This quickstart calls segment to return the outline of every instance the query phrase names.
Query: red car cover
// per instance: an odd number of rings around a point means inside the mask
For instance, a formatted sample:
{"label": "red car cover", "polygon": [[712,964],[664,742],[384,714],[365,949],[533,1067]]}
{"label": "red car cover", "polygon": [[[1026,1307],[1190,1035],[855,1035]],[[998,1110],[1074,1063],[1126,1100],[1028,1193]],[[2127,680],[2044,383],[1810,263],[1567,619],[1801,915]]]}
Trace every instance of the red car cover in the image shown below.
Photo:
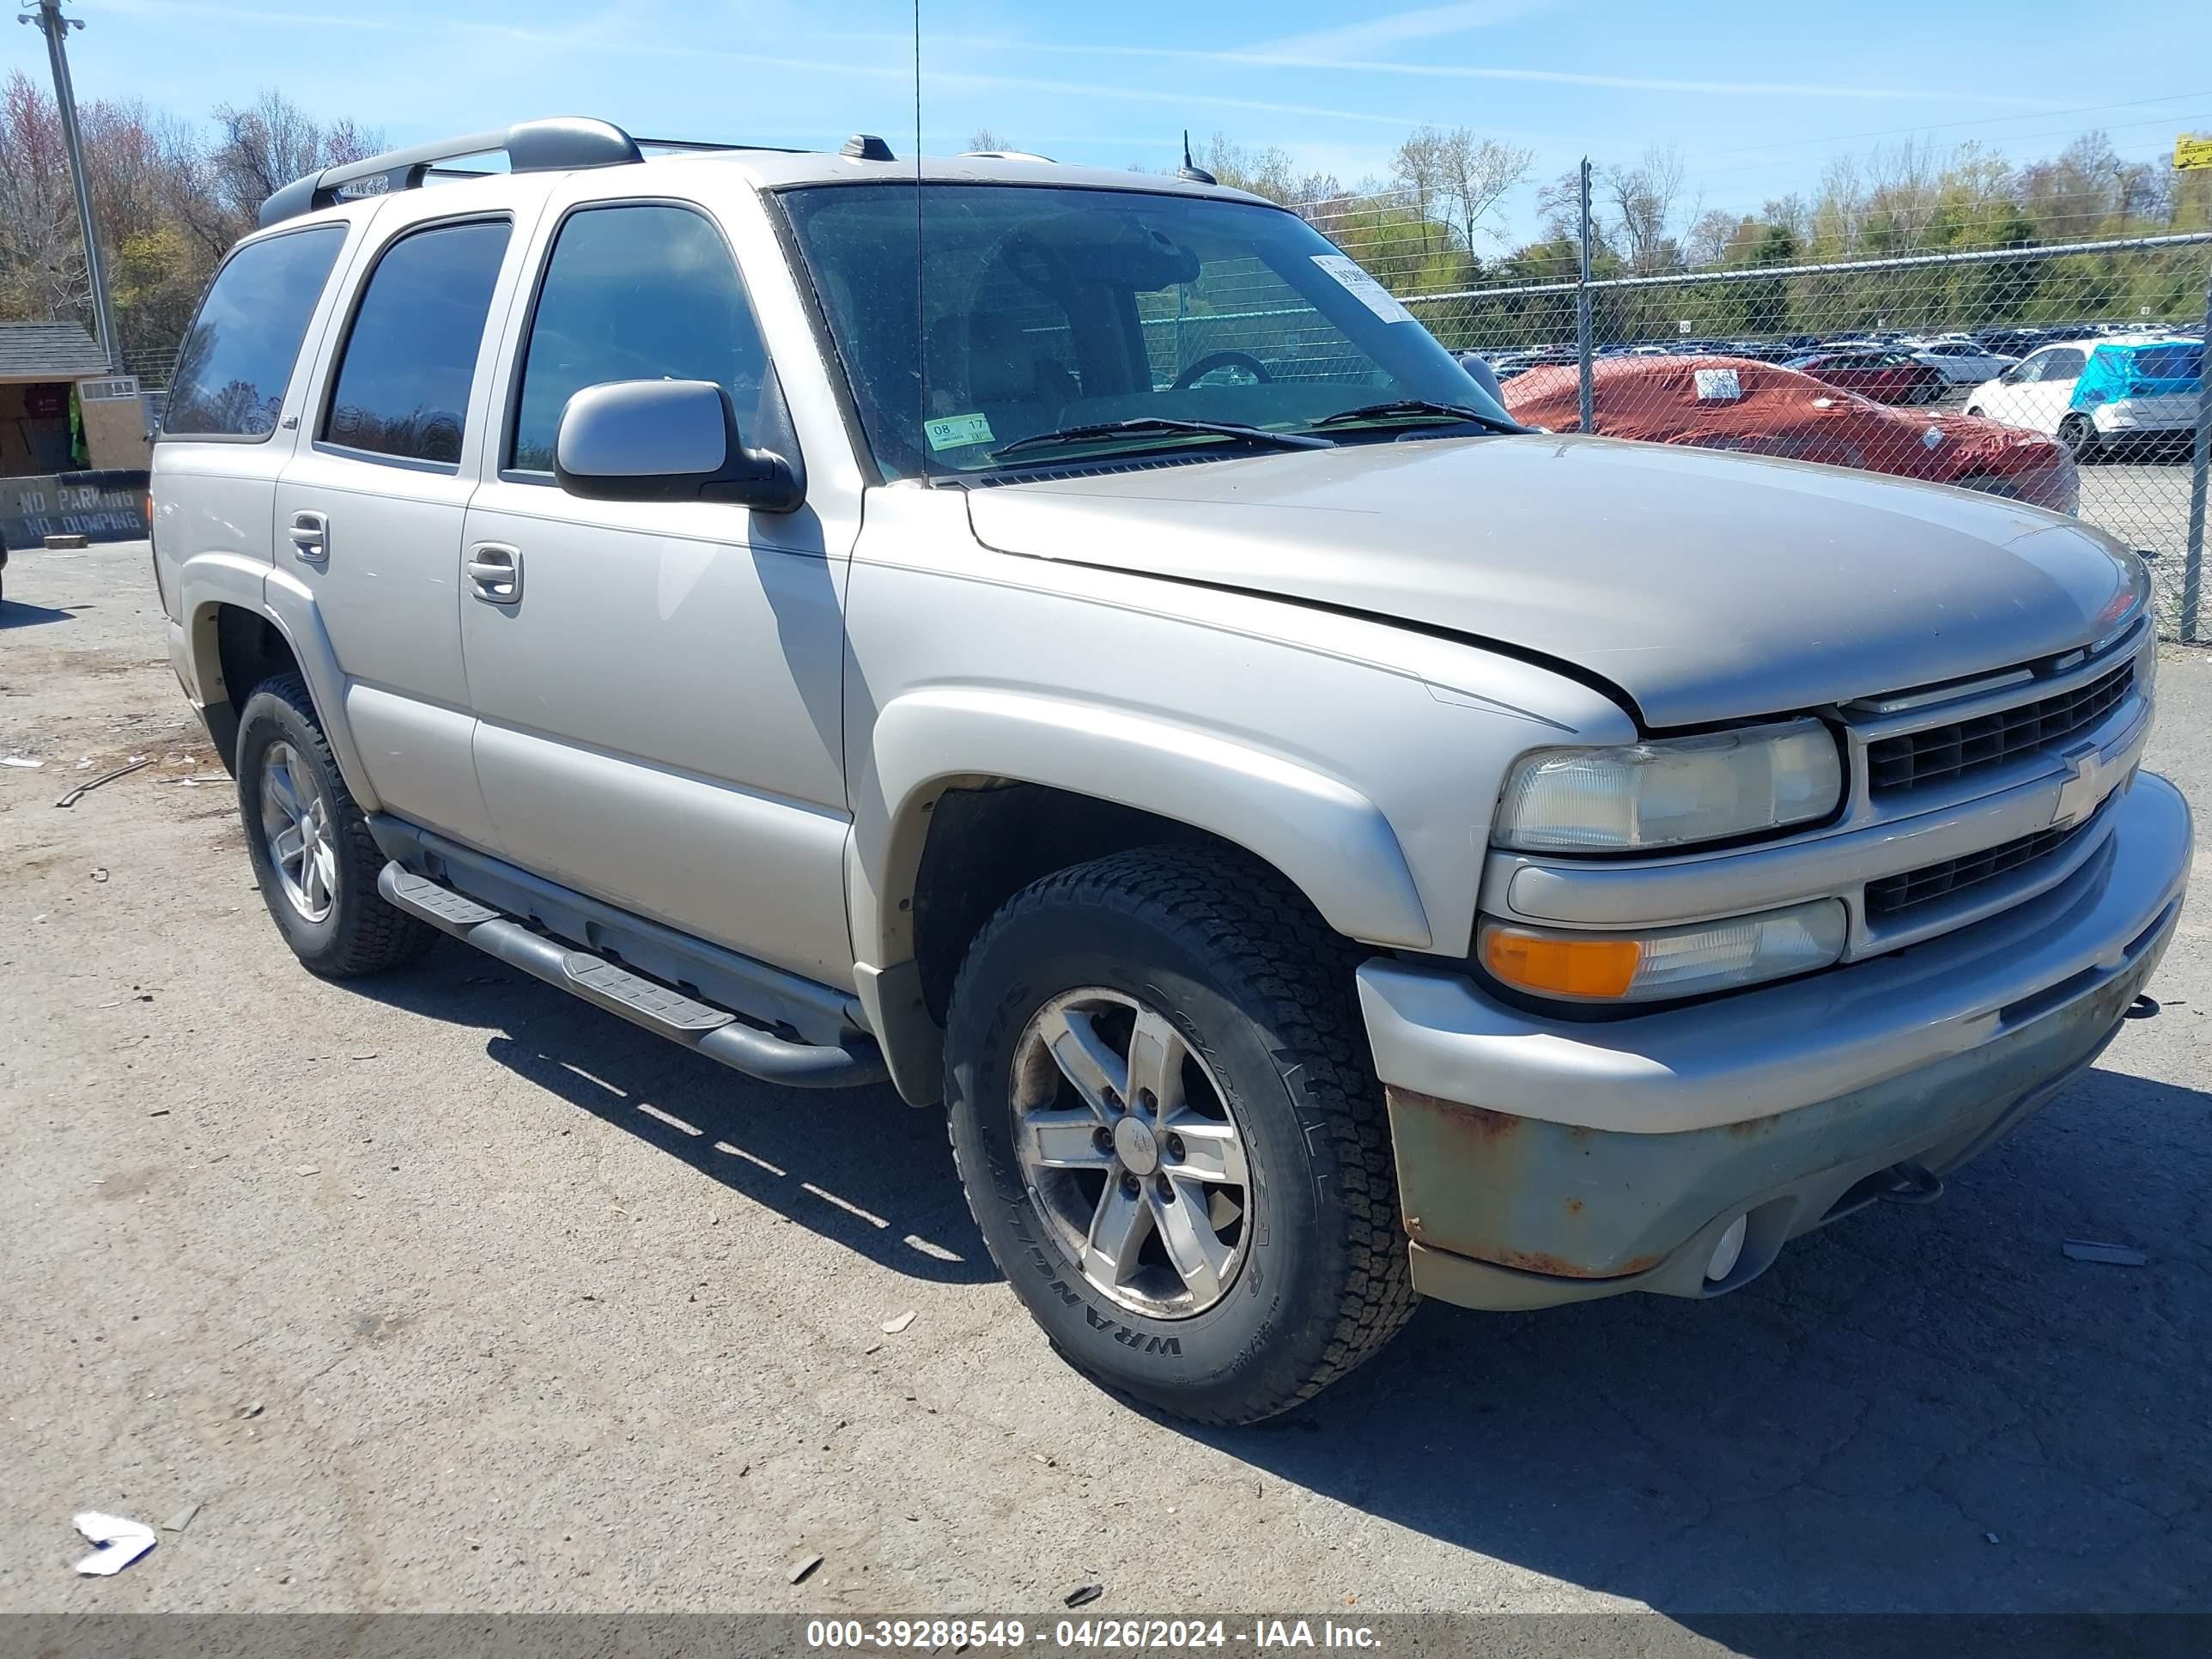
{"label": "red car cover", "polygon": [[[1644,356],[1600,359],[1592,369],[1595,428],[1601,435],[1733,450],[1873,471],[1984,490],[2069,514],[2077,507],[2079,481],[2066,447],[2044,435],[1982,418],[1889,408],[1778,365],[1741,358]],[[1568,365],[1540,367],[1504,380],[1502,389],[1509,411],[1522,422],[1559,433],[1579,430],[1577,368]]]}

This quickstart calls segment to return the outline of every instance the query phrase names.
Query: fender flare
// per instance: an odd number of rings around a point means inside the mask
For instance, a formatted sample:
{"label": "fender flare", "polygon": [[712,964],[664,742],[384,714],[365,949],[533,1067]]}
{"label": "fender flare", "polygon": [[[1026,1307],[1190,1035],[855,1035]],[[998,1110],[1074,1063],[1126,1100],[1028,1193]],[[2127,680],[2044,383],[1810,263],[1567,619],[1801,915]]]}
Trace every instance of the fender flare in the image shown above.
{"label": "fender flare", "polygon": [[179,569],[179,605],[185,619],[184,630],[199,696],[204,705],[228,704],[234,719],[244,712],[238,703],[242,688],[229,687],[222,678],[218,630],[219,612],[226,606],[245,611],[268,622],[283,639],[300,670],[348,787],[365,813],[380,810],[381,803],[370,783],[345,717],[344,678],[312,592],[287,574],[258,561],[228,553],[210,553],[186,560]]}
{"label": "fender flare", "polygon": [[884,813],[878,823],[857,823],[854,924],[862,960],[890,964],[910,957],[909,917],[898,902],[910,893],[929,825],[927,807],[956,780],[981,777],[1032,783],[1116,802],[1216,835],[1265,860],[1302,890],[1333,929],[1368,944],[1430,949],[1432,933],[1409,864],[1387,817],[1369,797],[1308,764],[1234,739],[1137,713],[990,687],[938,685],[899,696],[878,714],[869,757]]}

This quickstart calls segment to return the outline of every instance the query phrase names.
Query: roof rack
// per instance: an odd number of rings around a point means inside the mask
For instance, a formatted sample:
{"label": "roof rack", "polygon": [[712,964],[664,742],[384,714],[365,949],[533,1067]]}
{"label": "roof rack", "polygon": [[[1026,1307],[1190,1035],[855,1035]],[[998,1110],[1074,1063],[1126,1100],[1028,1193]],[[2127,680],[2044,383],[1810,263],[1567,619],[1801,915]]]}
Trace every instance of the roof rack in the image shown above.
{"label": "roof rack", "polygon": [[419,187],[438,163],[504,151],[511,172],[559,171],[639,162],[643,158],[638,143],[619,128],[603,121],[583,118],[553,118],[520,123],[507,128],[419,145],[324,169],[294,180],[267,198],[259,211],[259,223],[264,228],[335,204],[347,195],[369,195]]}

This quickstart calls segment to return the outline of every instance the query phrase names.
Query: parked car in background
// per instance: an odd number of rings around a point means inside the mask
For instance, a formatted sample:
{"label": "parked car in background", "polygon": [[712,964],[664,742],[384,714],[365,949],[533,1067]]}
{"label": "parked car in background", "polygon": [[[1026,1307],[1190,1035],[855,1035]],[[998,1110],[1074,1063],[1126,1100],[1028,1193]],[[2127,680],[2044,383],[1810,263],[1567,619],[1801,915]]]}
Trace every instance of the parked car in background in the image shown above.
{"label": "parked car in background", "polygon": [[2204,345],[2199,341],[2174,336],[2129,340],[2085,337],[2046,346],[1972,393],[1966,412],[2058,438],[2081,462],[2120,448],[2144,449],[2190,436],[2197,416],[2203,369]]}
{"label": "parked car in background", "polygon": [[1950,384],[1941,371],[1917,360],[1911,352],[1893,347],[1824,350],[1789,359],[1785,366],[1830,384],[1888,404],[1919,404],[1941,398]]}
{"label": "parked car in background", "polygon": [[1992,351],[1968,339],[1942,339],[1929,342],[1911,352],[1914,361],[1934,368],[1942,375],[1948,386],[1977,385],[2001,375],[2020,361],[2016,357]]}
{"label": "parked car in background", "polygon": [[[1700,359],[1616,359],[1594,366],[1595,429],[1602,435],[1741,452],[1845,466],[1978,490],[2067,513],[2076,509],[2079,480],[2066,447],[2050,437],[1968,416],[1910,414],[1835,388],[1798,371],[1752,360],[1717,356]],[[1501,397],[1516,420],[1557,432],[1579,430],[1578,377],[1572,369],[1540,368],[1503,382]]]}
{"label": "parked car in background", "polygon": [[1990,353],[2005,355],[2018,359],[2059,337],[2047,327],[1987,327],[1975,331],[1971,337],[1975,343]]}

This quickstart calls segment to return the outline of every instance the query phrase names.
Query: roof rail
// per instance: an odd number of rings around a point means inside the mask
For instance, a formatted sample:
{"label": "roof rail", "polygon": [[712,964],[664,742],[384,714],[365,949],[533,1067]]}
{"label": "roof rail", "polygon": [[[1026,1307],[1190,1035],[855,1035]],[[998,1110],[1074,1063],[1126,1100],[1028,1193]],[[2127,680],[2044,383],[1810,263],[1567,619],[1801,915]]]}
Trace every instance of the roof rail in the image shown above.
{"label": "roof rail", "polygon": [[475,155],[505,152],[510,172],[560,171],[633,163],[643,160],[638,143],[611,123],[586,118],[552,118],[519,123],[507,128],[422,144],[323,169],[294,180],[269,197],[261,206],[258,221],[263,228],[335,204],[347,195],[368,195],[419,187],[439,164]]}

